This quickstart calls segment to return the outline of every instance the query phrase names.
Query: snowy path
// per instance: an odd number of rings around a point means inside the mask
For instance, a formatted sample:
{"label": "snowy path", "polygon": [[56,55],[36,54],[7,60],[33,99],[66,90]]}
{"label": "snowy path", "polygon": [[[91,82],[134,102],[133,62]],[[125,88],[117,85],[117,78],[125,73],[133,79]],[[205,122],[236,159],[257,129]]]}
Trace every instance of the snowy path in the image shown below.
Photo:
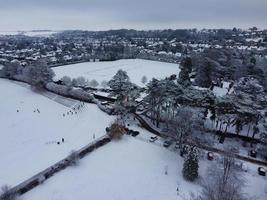
{"label": "snowy path", "polygon": [[[202,144],[199,143],[199,142],[191,140],[192,141],[187,141],[187,144],[195,146],[197,146],[197,147],[208,151],[215,152],[222,155],[227,155],[231,154],[233,156],[237,159],[255,164],[264,165],[262,166],[267,166],[267,162],[262,160],[254,159],[250,157],[245,156],[234,153],[224,151],[224,150],[209,146]],[[150,132],[160,137],[164,137],[164,134],[161,133],[152,127],[139,115],[135,113],[134,115],[138,120],[142,126]],[[176,138],[171,138],[174,140],[176,140]],[[165,137],[167,137],[166,135]]]}

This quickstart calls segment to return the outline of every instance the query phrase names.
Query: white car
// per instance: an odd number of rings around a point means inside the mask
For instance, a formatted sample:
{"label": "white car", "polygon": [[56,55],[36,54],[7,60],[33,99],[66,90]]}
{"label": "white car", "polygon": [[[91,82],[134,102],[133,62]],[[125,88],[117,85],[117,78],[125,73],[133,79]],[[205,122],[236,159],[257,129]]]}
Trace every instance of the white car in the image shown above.
{"label": "white car", "polygon": [[152,137],[150,137],[149,142],[154,142],[159,138],[156,136]]}

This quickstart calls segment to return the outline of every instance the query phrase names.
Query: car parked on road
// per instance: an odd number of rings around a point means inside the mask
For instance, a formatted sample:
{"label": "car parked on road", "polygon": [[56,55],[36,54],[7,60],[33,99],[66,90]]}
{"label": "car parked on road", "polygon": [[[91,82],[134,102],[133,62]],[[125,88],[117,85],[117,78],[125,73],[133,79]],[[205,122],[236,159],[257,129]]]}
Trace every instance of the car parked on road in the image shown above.
{"label": "car parked on road", "polygon": [[152,137],[154,136],[150,137],[149,142],[154,142],[159,138],[156,136]]}
{"label": "car parked on road", "polygon": [[109,102],[105,101],[101,102],[101,105],[109,105]]}
{"label": "car parked on road", "polygon": [[135,137],[141,133],[138,131],[134,131],[130,134],[134,137]]}
{"label": "car parked on road", "polygon": [[125,133],[128,135],[132,135],[133,131],[134,130],[128,129],[129,130]]}
{"label": "car parked on road", "polygon": [[258,174],[262,176],[266,176],[266,170],[262,167],[258,167]]}
{"label": "car parked on road", "polygon": [[166,140],[163,144],[164,147],[168,148],[170,145],[171,147],[172,141],[167,140],[167,142]]}

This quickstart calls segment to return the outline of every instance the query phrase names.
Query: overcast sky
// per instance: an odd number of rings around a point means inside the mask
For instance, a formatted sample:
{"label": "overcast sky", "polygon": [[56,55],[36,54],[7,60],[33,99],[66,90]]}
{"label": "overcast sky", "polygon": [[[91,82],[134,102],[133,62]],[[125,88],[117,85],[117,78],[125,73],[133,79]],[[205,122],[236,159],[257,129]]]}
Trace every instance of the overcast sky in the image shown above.
{"label": "overcast sky", "polygon": [[146,29],[179,28],[229,28],[236,27],[247,28],[252,26],[256,26],[260,28],[267,28],[267,0],[0,0],[0,31],[15,30],[26,30],[47,29],[58,30],[73,29],[96,30],[102,30],[123,28]]}

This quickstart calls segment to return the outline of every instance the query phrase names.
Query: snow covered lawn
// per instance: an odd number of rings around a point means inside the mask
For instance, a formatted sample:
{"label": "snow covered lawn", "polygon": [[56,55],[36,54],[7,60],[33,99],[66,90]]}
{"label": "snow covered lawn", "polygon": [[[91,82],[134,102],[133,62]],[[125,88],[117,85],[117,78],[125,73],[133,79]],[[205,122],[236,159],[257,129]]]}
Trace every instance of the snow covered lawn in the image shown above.
{"label": "snow covered lawn", "polygon": [[179,65],[175,64],[161,62],[153,61],[138,59],[130,59],[128,60],[122,60],[107,62],[90,62],[77,64],[69,65],[53,68],[56,74],[56,78],[59,79],[65,76],[69,76],[72,78],[76,78],[80,76],[83,76],[89,80],[97,80],[100,85],[102,81],[109,81],[116,73],[120,69],[125,70],[133,83],[143,86],[141,80],[144,75],[147,77],[148,81],[153,78],[164,78],[173,74],[178,74],[180,70],[179,69]]}
{"label": "snow covered lawn", "polygon": [[[61,172],[43,184],[23,196],[22,200],[33,200],[62,199],[66,200],[81,199],[89,199],[132,200],[136,199],[141,200],[160,200],[164,199],[173,200],[182,199],[177,197],[176,191],[178,182],[180,183],[180,195],[185,195],[190,191],[195,191],[199,189],[198,185],[189,183],[182,180],[181,175],[182,159],[174,153],[160,147],[149,144],[135,139],[128,136],[124,136],[123,140],[110,143],[87,156],[81,161],[77,167],[69,168]],[[165,167],[168,166],[168,174],[165,176]]]}
{"label": "snow covered lawn", "polygon": [[21,34],[26,36],[35,37],[48,37],[52,35],[53,34],[60,33],[57,31],[0,31],[0,35],[21,35]]}
{"label": "snow covered lawn", "polygon": [[[0,154],[1,158],[0,173],[0,185],[7,184],[13,186],[19,183],[60,160],[69,154],[71,150],[80,148],[93,140],[93,134],[96,138],[105,134],[105,128],[116,118],[107,115],[98,109],[97,105],[89,104],[85,104],[83,108],[79,110],[77,114],[66,113],[71,109],[42,95],[38,94],[27,88],[21,86],[14,82],[3,79],[0,79],[0,121],[1,125],[0,134]],[[59,145],[55,142],[61,141],[61,138],[65,138],[65,142]]]}
{"label": "snow covered lawn", "polygon": [[[164,199],[173,200],[184,200],[184,197],[188,197],[191,192],[198,193],[202,188],[196,183],[191,183],[184,180],[181,172],[183,164],[183,159],[178,154],[167,149],[151,143],[145,142],[130,136],[124,136],[123,140],[116,142],[112,142],[90,154],[80,161],[78,166],[66,169],[50,179],[42,185],[25,194],[21,200],[42,200],[53,199],[57,200],[62,199],[66,200],[81,199],[89,199],[132,200],[136,199],[141,200],[160,200]],[[249,172],[244,174],[248,180],[248,184],[244,191],[251,195],[256,194],[260,200],[264,200],[265,195],[264,190],[266,179],[257,175],[256,169],[256,165],[249,165]],[[203,178],[208,165],[215,161],[200,160],[200,174]],[[168,174],[165,174],[166,165]],[[179,187],[179,191],[177,196],[177,187]],[[144,130],[141,134],[145,134]]]}

